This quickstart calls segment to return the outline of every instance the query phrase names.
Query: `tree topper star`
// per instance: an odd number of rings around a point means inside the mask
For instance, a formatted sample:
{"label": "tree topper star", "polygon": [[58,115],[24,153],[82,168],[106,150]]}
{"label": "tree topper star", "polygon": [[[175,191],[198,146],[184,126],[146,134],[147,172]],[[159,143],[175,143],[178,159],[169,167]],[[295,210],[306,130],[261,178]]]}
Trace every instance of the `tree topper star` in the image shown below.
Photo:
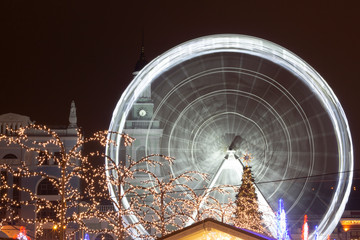
{"label": "tree topper star", "polygon": [[251,154],[250,154],[246,152],[243,156],[242,159],[246,166],[248,166],[250,161],[252,160]]}

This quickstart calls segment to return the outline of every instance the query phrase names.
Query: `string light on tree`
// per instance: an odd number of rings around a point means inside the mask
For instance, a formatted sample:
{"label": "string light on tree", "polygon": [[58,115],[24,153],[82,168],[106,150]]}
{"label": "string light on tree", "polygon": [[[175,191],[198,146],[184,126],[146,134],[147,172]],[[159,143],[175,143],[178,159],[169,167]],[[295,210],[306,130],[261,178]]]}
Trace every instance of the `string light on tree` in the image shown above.
{"label": "string light on tree", "polygon": [[[146,223],[143,217],[138,214],[143,212],[141,208],[146,205],[144,202],[150,190],[143,181],[141,186],[134,184],[137,174],[141,173],[146,174],[153,174],[148,170],[140,167],[145,163],[152,166],[164,164],[155,158],[165,159],[165,161],[172,162],[173,158],[157,154],[153,154],[142,158],[138,160],[133,159],[131,156],[127,156],[127,164],[118,164],[108,156],[104,154],[99,154],[99,156],[106,158],[108,163],[105,167],[99,167],[93,170],[93,176],[97,179],[100,186],[102,186],[102,191],[93,192],[89,195],[94,199],[108,199],[115,208],[104,212],[100,211],[97,206],[93,206],[80,214],[79,218],[82,219],[81,227],[89,233],[112,233],[120,240],[124,239],[130,236],[142,237],[146,238],[146,236],[141,236],[140,228]],[[110,226],[106,229],[91,229],[86,226],[86,220],[94,218],[99,222],[106,223]],[[108,193],[109,188],[115,192],[115,197],[110,197]],[[130,146],[132,141],[125,145]],[[132,222],[128,219],[136,220]]]}
{"label": "string light on tree", "polygon": [[[190,216],[191,222],[198,222],[207,218],[217,219],[223,222],[230,224],[232,223],[232,213],[234,209],[234,203],[229,194],[237,189],[233,186],[225,185],[220,185],[210,189],[206,188],[202,194],[196,194],[195,190],[188,191],[192,194],[187,196],[184,200],[184,206],[183,210],[188,213],[192,212],[194,213]],[[212,195],[219,193],[224,195],[228,195],[228,199],[226,203],[222,203]]]}
{"label": "string light on tree", "polygon": [[[242,183],[240,187],[236,196],[236,208],[234,214],[235,215],[234,222],[235,226],[238,227],[251,230],[257,232],[262,233],[266,233],[266,232],[262,224],[262,214],[259,210],[258,200],[256,192],[255,193],[254,179],[252,175],[251,169],[248,165],[243,167]],[[251,155],[247,153],[242,158],[245,163],[248,164],[251,159]]]}

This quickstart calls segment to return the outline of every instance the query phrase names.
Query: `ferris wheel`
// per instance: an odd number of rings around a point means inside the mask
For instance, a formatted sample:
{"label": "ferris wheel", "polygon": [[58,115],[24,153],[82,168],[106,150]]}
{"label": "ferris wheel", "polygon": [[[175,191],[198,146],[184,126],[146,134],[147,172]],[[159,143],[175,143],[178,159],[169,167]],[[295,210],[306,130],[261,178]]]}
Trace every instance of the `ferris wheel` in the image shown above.
{"label": "ferris wheel", "polygon": [[[147,127],[141,131],[144,142],[144,150],[146,154],[157,153],[175,157],[175,164],[166,170],[159,169],[159,174],[167,174],[169,170],[175,176],[187,170],[195,170],[210,175],[209,179],[192,183],[192,189],[201,189],[204,185],[210,188],[224,184],[241,185],[242,164],[239,160],[243,155],[251,154],[253,160],[249,163],[252,169],[260,202],[260,210],[269,213],[270,218],[277,208],[278,199],[283,198],[290,225],[295,226],[302,221],[304,214],[314,217],[312,222],[318,226],[318,234],[324,238],[334,230],[341,216],[350,193],[353,165],[353,150],[350,132],[346,117],[338,100],[329,86],[315,70],[300,58],[283,47],[262,39],[243,35],[233,35],[229,34],[203,37],[182,44],[166,52],[147,65],[133,80],[121,97],[114,111],[110,127],[111,131],[123,132],[135,105],[141,102],[145,92],[150,90],[152,105]],[[107,151],[110,156],[120,162],[119,147],[108,146]],[[152,139],[154,128],[162,130],[158,143],[155,147]],[[145,117],[148,109],[138,108],[139,117]],[[220,193],[217,197],[219,201],[226,201]],[[120,142],[118,136],[111,136],[115,141]]]}

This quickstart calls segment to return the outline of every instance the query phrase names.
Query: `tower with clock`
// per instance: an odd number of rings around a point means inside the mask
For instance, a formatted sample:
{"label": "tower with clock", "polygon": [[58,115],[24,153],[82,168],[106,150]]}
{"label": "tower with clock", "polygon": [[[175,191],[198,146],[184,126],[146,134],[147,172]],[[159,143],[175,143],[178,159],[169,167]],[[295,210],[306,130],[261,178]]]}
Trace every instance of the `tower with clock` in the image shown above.
{"label": "tower with clock", "polygon": [[[159,121],[153,119],[154,105],[153,101],[151,97],[151,86],[148,86],[141,94],[137,101],[133,105],[125,124],[124,132],[132,137],[134,137],[136,140],[132,145],[122,149],[121,156],[130,155],[134,159],[138,160],[150,154],[154,154],[159,148],[160,141],[163,131],[160,127]],[[141,69],[147,64],[144,53],[144,47],[142,43],[139,61],[138,59],[133,73],[134,77],[138,74]],[[147,166],[141,166],[143,168]]]}

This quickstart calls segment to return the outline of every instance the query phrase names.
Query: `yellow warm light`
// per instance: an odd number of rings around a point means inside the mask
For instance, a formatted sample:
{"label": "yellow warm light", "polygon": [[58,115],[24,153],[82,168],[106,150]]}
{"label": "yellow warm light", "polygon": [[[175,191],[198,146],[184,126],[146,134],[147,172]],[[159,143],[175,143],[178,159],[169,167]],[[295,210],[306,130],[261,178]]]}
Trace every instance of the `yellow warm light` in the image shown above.
{"label": "yellow warm light", "polygon": [[57,225],[54,225],[53,228],[53,230],[56,230],[57,229]]}
{"label": "yellow warm light", "polygon": [[[206,231],[203,236],[207,238],[204,239],[211,239],[216,240],[216,239],[223,240],[244,240],[241,238],[235,237],[229,234],[222,232],[218,230],[212,229],[212,231]],[[205,238],[201,238],[203,239]]]}
{"label": "yellow warm light", "polygon": [[340,222],[343,227],[347,226],[348,227],[354,225],[360,225],[360,220],[341,220]]}
{"label": "yellow warm light", "polygon": [[350,219],[346,219],[348,220],[341,220],[340,222],[342,226],[344,231],[346,232],[350,230],[351,226],[359,226],[360,224],[360,220]]}
{"label": "yellow warm light", "polygon": [[199,231],[187,236],[181,237],[177,239],[182,240],[204,240],[202,239],[211,240],[244,240],[243,238],[237,237],[221,231],[217,229],[211,228],[210,229]]}

